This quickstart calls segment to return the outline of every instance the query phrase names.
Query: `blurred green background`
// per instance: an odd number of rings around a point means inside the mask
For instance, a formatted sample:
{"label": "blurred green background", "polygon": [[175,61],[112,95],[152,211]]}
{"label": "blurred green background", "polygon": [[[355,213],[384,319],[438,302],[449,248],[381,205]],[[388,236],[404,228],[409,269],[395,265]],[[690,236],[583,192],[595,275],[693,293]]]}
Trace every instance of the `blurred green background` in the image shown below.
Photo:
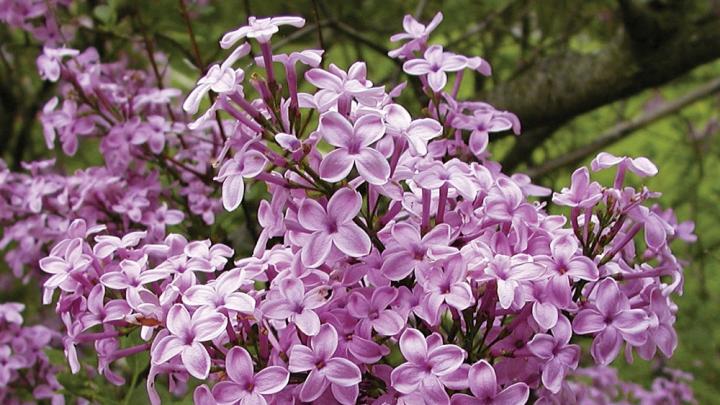
{"label": "blurred green background", "polygon": [[[720,393],[720,232],[720,191],[719,98],[720,58],[720,2],[716,0],[679,1],[667,0],[482,0],[419,0],[307,1],[252,0],[186,2],[204,66],[226,56],[216,43],[223,33],[243,24],[248,14],[263,16],[290,14],[305,16],[309,25],[298,31],[283,31],[274,44],[282,50],[319,46],[320,40],[329,51],[325,57],[344,68],[357,59],[368,61],[370,79],[384,85],[406,80],[398,63],[384,55],[392,46],[388,36],[402,30],[402,16],[412,13],[427,23],[438,10],[444,13],[444,21],[430,39],[454,52],[483,57],[493,65],[493,77],[467,76],[460,93],[462,98],[482,100],[518,113],[525,129],[521,137],[491,137],[491,153],[510,170],[531,173],[535,182],[557,190],[568,184],[571,171],[579,164],[586,164],[600,149],[619,155],[646,156],[658,165],[661,173],[647,184],[653,190],[662,192],[661,205],[675,209],[680,220],[692,219],[696,224],[697,244],[675,246],[678,257],[688,261],[684,295],[677,299],[680,344],[673,359],[648,362],[637,359],[632,366],[620,365],[622,374],[633,382],[648,384],[661,364],[688,371],[696,377],[692,384],[699,403],[717,403]],[[127,56],[132,66],[144,67],[147,43],[167,56],[161,65],[168,68],[172,86],[188,91],[198,76],[179,1],[168,0],[139,1],[76,2],[60,17],[71,21],[84,17],[93,20],[77,33],[73,48],[96,47],[105,61]],[[5,68],[0,69],[0,153],[12,167],[21,161],[48,157],[36,113],[53,92],[53,86],[39,82],[33,62],[41,47],[21,32],[1,26],[0,39]],[[236,229],[234,236],[241,252],[253,244],[235,218],[224,214],[214,228]],[[83,148],[76,158],[61,160],[69,168],[100,162],[95,148]],[[403,95],[406,105],[420,109],[410,88]],[[2,301],[17,299],[29,290],[22,288],[9,295],[2,293]],[[602,148],[586,147],[603,138]],[[576,155],[577,159],[556,160]]]}

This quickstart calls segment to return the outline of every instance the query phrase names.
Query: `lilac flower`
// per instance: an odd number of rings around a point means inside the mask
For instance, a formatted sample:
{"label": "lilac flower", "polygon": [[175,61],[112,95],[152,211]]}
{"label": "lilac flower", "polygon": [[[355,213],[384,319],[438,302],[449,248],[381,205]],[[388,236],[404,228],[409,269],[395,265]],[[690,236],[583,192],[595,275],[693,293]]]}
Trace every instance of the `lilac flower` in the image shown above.
{"label": "lilac flower", "polygon": [[572,328],[569,321],[564,316],[560,316],[556,325],[552,330],[553,335],[545,334],[536,334],[526,347],[536,356],[544,361],[542,376],[543,385],[553,393],[557,393],[561,390],[561,385],[568,371],[577,367],[580,355],[580,346],[573,344],[569,344],[572,334]]}
{"label": "lilac flower", "polygon": [[391,374],[391,386],[403,394],[409,394],[417,390],[423,393],[434,404],[449,403],[449,397],[440,378],[457,370],[463,362],[465,357],[465,352],[457,346],[448,344],[440,345],[430,348],[427,340],[418,330],[409,328],[402,335],[399,342],[401,351],[407,362],[396,367]]}
{"label": "lilac flower", "polygon": [[227,310],[250,314],[255,310],[255,300],[249,295],[237,290],[246,282],[243,270],[235,269],[221,274],[217,279],[206,285],[199,284],[193,286],[186,290],[183,296],[183,301],[186,305],[197,306],[205,306],[222,312]]}
{"label": "lilac flower", "polygon": [[646,343],[636,348],[641,358],[649,360],[654,356],[657,348],[667,357],[670,358],[677,347],[678,341],[677,333],[673,327],[675,321],[675,317],[674,313],[676,308],[671,307],[670,300],[665,296],[660,288],[653,288],[650,294],[650,302],[648,314],[650,317],[650,325],[648,331],[648,339]]}
{"label": "lilac flower", "polygon": [[440,309],[442,304],[446,304],[460,311],[470,307],[474,300],[470,286],[467,281],[466,265],[461,257],[458,255],[447,261],[443,267],[435,266],[424,274],[422,283],[427,293],[425,301],[430,313],[436,314],[435,319],[437,320],[440,314]]}
{"label": "lilac flower", "polygon": [[468,144],[471,150],[475,155],[480,156],[484,153],[488,143],[488,134],[492,132],[500,132],[515,128],[514,122],[518,119],[511,113],[493,110],[477,109],[472,117],[463,115],[458,118],[455,125],[460,128],[472,130]]}
{"label": "lilac flower", "polygon": [[268,161],[267,157],[257,150],[246,150],[237,154],[230,160],[224,163],[214,180],[223,182],[222,191],[222,199],[224,208],[228,211],[233,211],[239,206],[243,199],[245,186],[244,177],[252,178],[263,172]]}
{"label": "lilac flower", "polygon": [[358,385],[361,380],[361,373],[358,367],[347,359],[334,356],[337,347],[338,337],[336,330],[331,324],[324,324],[318,334],[311,338],[310,347],[299,345],[293,346],[289,354],[289,364],[288,368],[291,373],[310,371],[300,389],[299,395],[300,401],[309,402],[316,400],[330,385],[334,397],[341,403],[349,405],[355,403],[358,393]]}
{"label": "lilac flower", "polygon": [[497,286],[497,293],[499,302],[501,307],[507,309],[520,298],[519,289],[521,283],[541,279],[545,277],[545,269],[539,264],[532,261],[532,257],[526,254],[520,254],[509,256],[496,254],[483,270],[483,274],[475,278],[480,281],[494,280]]}
{"label": "lilac flower", "polygon": [[210,357],[202,342],[209,341],[218,337],[224,332],[227,321],[226,317],[211,310],[198,309],[191,316],[187,309],[181,304],[174,304],[167,313],[166,325],[169,334],[158,341],[152,352],[152,359],[155,364],[164,364],[180,353],[183,364],[191,375],[199,379],[206,379],[209,373],[211,362]]}
{"label": "lilac flower", "polygon": [[[589,281],[594,281],[598,279],[599,272],[594,262],[587,257],[578,254],[579,247],[575,236],[567,234],[553,239],[550,244],[551,256],[540,255],[536,256],[536,261],[545,266],[549,273],[550,278],[546,286],[546,295],[549,301],[562,308],[566,308],[570,305],[571,295],[571,286],[572,282],[579,279]],[[554,322],[552,325],[544,325],[550,327],[554,326]]]}
{"label": "lilac flower", "polygon": [[290,25],[299,28],[305,25],[305,21],[302,17],[282,16],[267,18],[257,18],[251,15],[248,19],[248,24],[225,34],[220,41],[220,46],[224,49],[228,49],[241,39],[246,37],[255,39],[261,43],[265,43],[269,42],[272,35],[279,31],[279,26],[284,25]]}
{"label": "lilac flower", "polygon": [[79,55],[79,51],[74,49],[60,48],[51,48],[46,45],[43,49],[43,54],[40,55],[37,60],[37,65],[40,76],[43,80],[47,80],[54,82],[60,78],[61,68],[60,63],[64,57],[74,57]]}
{"label": "lilac flower", "polygon": [[44,106],[40,118],[43,128],[43,132],[47,147],[53,150],[56,136],[59,137],[63,152],[71,157],[77,152],[78,144],[78,135],[87,135],[92,133],[95,128],[95,124],[92,118],[83,115],[78,110],[78,106],[76,102],[72,100],[64,100],[61,110],[56,110],[60,100],[56,97],[52,97]]}
{"label": "lilac flower", "polygon": [[323,208],[319,203],[311,199],[303,199],[298,212],[298,220],[300,225],[312,232],[309,240],[302,250],[302,262],[309,267],[316,267],[325,261],[334,246],[342,252],[352,257],[361,257],[370,253],[371,243],[369,236],[357,225],[353,222],[353,218],[359,213],[362,202],[361,196],[355,191],[348,188],[342,188],[331,197],[327,205],[327,209]]}
{"label": "lilac flower", "polygon": [[280,281],[277,290],[279,293],[274,297],[267,298],[261,308],[263,315],[271,319],[284,320],[288,320],[292,322],[305,334],[311,336],[317,335],[321,329],[320,324],[320,319],[314,310],[320,307],[326,303],[322,287],[311,290],[306,293],[302,281],[295,278],[286,278]]}
{"label": "lilac flower", "polygon": [[380,152],[369,146],[380,139],[385,133],[385,127],[380,117],[372,115],[366,115],[357,119],[354,126],[338,112],[327,112],[321,117],[318,131],[326,141],[337,148],[324,157],[319,168],[319,173],[322,179],[332,182],[336,182],[347,177],[354,166],[358,172],[369,183],[379,185],[386,183],[390,174],[390,167],[387,161]]}
{"label": "lilac flower", "polygon": [[444,186],[451,187],[466,199],[473,201],[477,193],[477,188],[471,180],[470,171],[467,164],[457,159],[453,159],[443,163],[434,161],[423,167],[421,171],[414,178],[415,182],[423,188],[432,190],[439,189]]}
{"label": "lilac flower", "polygon": [[413,51],[421,50],[426,43],[431,32],[442,22],[443,14],[438,12],[427,26],[420,23],[410,15],[406,15],[403,20],[403,28],[405,32],[392,35],[389,39],[393,42],[409,40],[399,48],[388,52],[388,56],[392,58],[406,58],[412,55]]}
{"label": "lilac flower", "polygon": [[515,218],[521,218],[527,222],[534,222],[537,218],[537,213],[534,207],[524,201],[524,196],[522,191],[518,185],[512,180],[505,178],[499,178],[496,182],[495,186],[491,189],[484,201],[485,211],[490,218],[500,221],[511,221]]}
{"label": "lilac flower", "polygon": [[76,283],[70,283],[73,285],[65,285],[66,280],[70,280],[73,275],[76,275],[84,270],[90,265],[91,257],[83,253],[84,242],[79,238],[63,241],[54,247],[51,251],[49,256],[40,260],[39,265],[42,270],[52,275],[44,284],[47,298],[47,292],[51,293],[58,287],[63,288],[64,284],[66,290],[72,291],[71,287]]}
{"label": "lilac flower", "polygon": [[289,372],[285,368],[277,366],[266,367],[255,374],[252,360],[248,352],[243,347],[234,347],[226,354],[225,369],[230,381],[223,381],[215,385],[212,390],[213,397],[221,404],[251,404],[264,405],[268,403],[264,395],[274,394],[282,390],[287,384],[289,380]]}
{"label": "lilac flower", "polygon": [[232,66],[236,61],[249,53],[251,49],[250,44],[244,44],[234,50],[230,56],[221,64],[212,65],[208,70],[206,74],[197,81],[197,85],[183,103],[183,109],[188,112],[193,114],[197,112],[200,103],[203,97],[210,91],[220,94],[228,93],[235,89],[238,79],[242,80],[244,73],[242,69],[233,69]]}
{"label": "lilac flower", "polygon": [[147,232],[143,231],[137,232],[130,232],[122,236],[122,238],[111,235],[100,235],[95,237],[95,241],[97,242],[93,248],[93,254],[100,259],[111,257],[119,250],[125,250],[136,246],[141,240],[147,236]]}
{"label": "lilac flower", "polygon": [[403,65],[403,69],[406,73],[417,76],[426,76],[429,87],[436,93],[442,91],[447,83],[447,72],[455,72],[464,69],[467,65],[467,60],[465,57],[448,52],[444,52],[442,46],[438,45],[432,45],[424,53],[423,58],[413,59],[406,61]]}
{"label": "lilac flower", "polygon": [[11,302],[7,303],[0,304],[0,320],[9,323],[13,323],[19,325],[23,324],[23,319],[21,313],[25,308],[25,305],[20,303]]}
{"label": "lilac flower", "polygon": [[392,336],[400,332],[405,324],[405,319],[392,309],[386,309],[397,298],[397,290],[392,287],[380,287],[373,291],[369,301],[364,294],[358,292],[352,293],[348,299],[348,311],[356,320],[360,320],[356,327],[363,333],[368,334],[372,328],[381,335],[388,336]]}
{"label": "lilac flower", "polygon": [[105,292],[105,287],[101,284],[96,284],[88,295],[87,302],[87,310],[89,311],[81,316],[81,321],[85,330],[90,328],[96,325],[108,323],[125,319],[132,311],[126,300],[118,299],[110,300],[104,304]]}
{"label": "lilac flower", "polygon": [[414,120],[412,118],[405,108],[398,104],[390,104],[384,108],[387,131],[389,134],[401,136],[408,141],[410,152],[415,156],[423,156],[427,154],[427,142],[441,135],[443,131],[442,126],[436,120],[429,118],[425,118]]}
{"label": "lilac flower", "polygon": [[468,378],[470,390],[474,396],[463,394],[455,394],[452,398],[452,405],[479,405],[484,404],[507,405],[521,405],[526,403],[529,397],[529,389],[527,385],[521,382],[513,384],[498,392],[497,380],[495,371],[491,365],[485,360],[481,360],[471,366]]}
{"label": "lilac flower", "polygon": [[450,234],[451,230],[448,225],[442,224],[435,227],[422,237],[418,228],[405,222],[401,222],[393,225],[391,229],[391,234],[395,242],[394,244],[388,244],[388,248],[383,253],[383,259],[381,273],[390,280],[401,280],[418,269],[425,269],[428,255],[440,257],[455,253],[457,249],[449,247],[451,239]]}
{"label": "lilac flower", "polygon": [[611,154],[604,152],[602,152],[593,159],[591,166],[594,172],[617,165],[621,169],[628,169],[640,176],[653,176],[657,174],[658,170],[656,166],[651,161],[644,157],[635,158],[623,157],[617,157]]}
{"label": "lilac flower", "polygon": [[320,89],[313,98],[323,102],[320,103],[329,107],[337,100],[338,110],[341,114],[349,115],[351,108],[351,102],[353,98],[366,105],[375,106],[384,96],[384,89],[381,87],[372,87],[372,83],[366,79],[367,68],[364,62],[355,62],[346,72],[331,63],[327,70],[316,68],[306,72],[305,77],[309,83]]}
{"label": "lilac flower", "polygon": [[107,287],[118,290],[128,290],[128,294],[136,294],[143,285],[156,281],[161,280],[167,277],[168,273],[163,271],[147,271],[145,267],[148,258],[145,256],[136,261],[127,259],[120,262],[119,267],[119,271],[113,271],[103,274],[100,278],[100,282]]}
{"label": "lilac flower", "polygon": [[592,356],[599,364],[607,365],[618,355],[623,339],[634,346],[639,346],[645,343],[647,339],[648,322],[646,313],[640,309],[631,309],[628,299],[619,289],[616,281],[611,278],[606,278],[599,282],[595,289],[595,296],[594,305],[583,309],[577,314],[573,322],[573,329],[576,333],[583,334],[597,333],[591,347]]}
{"label": "lilac flower", "polygon": [[603,196],[601,186],[596,182],[590,182],[590,177],[587,167],[582,167],[573,172],[570,188],[563,188],[560,193],[553,193],[553,203],[570,207],[587,208],[594,206]]}

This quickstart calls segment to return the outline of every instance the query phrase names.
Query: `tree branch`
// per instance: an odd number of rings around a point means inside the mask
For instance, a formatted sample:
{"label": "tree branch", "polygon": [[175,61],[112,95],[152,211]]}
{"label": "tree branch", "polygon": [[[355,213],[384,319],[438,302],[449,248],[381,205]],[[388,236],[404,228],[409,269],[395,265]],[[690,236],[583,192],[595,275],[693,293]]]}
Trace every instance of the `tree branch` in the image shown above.
{"label": "tree branch", "polygon": [[642,48],[635,46],[632,39],[623,34],[599,52],[588,54],[565,52],[540,59],[535,66],[513,80],[498,85],[481,97],[499,108],[511,110],[519,116],[525,129],[551,126],[561,124],[579,115],[601,106],[635,94],[645,89],[663,84],[697,67],[720,57],[720,20],[716,19],[703,22],[686,21],[671,36],[655,47]]}
{"label": "tree branch", "polygon": [[539,166],[530,168],[525,172],[531,177],[536,178],[557,169],[575,164],[587,157],[616,142],[620,141],[629,134],[707,97],[720,92],[720,77],[700,86],[694,90],[671,102],[666,103],[658,108],[633,119],[619,123],[599,136],[591,143],[564,154]]}

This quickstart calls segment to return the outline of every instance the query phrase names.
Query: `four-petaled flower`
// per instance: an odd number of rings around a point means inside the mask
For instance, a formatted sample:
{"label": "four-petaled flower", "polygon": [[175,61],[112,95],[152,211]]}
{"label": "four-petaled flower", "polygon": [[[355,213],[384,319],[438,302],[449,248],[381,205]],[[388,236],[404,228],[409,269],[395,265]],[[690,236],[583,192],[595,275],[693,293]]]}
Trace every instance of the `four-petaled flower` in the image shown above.
{"label": "four-petaled flower", "polygon": [[327,209],[322,207],[317,201],[310,199],[303,199],[298,212],[298,220],[301,226],[310,231],[311,235],[301,254],[302,261],[306,266],[315,267],[323,263],[330,253],[333,246],[351,257],[361,257],[369,254],[371,247],[371,242],[369,237],[353,220],[361,209],[362,199],[358,192],[348,188],[341,188],[331,197],[327,204]]}
{"label": "four-petaled flower", "polygon": [[272,319],[283,320],[289,320],[295,324],[304,334],[311,336],[316,335],[320,330],[320,319],[314,310],[325,304],[326,300],[324,294],[325,289],[321,287],[316,288],[306,293],[302,281],[296,278],[290,277],[280,280],[279,287],[279,297],[271,297],[266,300],[261,309],[265,316]]}
{"label": "four-petaled flower", "polygon": [[569,321],[563,316],[561,316],[552,330],[553,335],[545,334],[539,334],[534,336],[527,346],[531,353],[544,361],[543,369],[541,377],[544,386],[552,392],[557,393],[560,391],[562,383],[569,369],[574,369],[577,367],[580,355],[580,346],[573,344],[569,344],[572,334],[572,328]]}
{"label": "four-petaled flower", "polygon": [[463,56],[444,51],[442,46],[438,45],[432,45],[424,53],[423,58],[413,59],[406,61],[403,65],[403,69],[406,73],[417,76],[426,76],[428,85],[433,91],[437,93],[443,90],[447,83],[447,72],[455,72],[466,68],[467,64],[467,58]]}
{"label": "four-petaled flower", "polygon": [[169,309],[166,320],[166,326],[169,334],[158,341],[152,352],[152,359],[155,364],[163,364],[179,354],[183,364],[190,374],[199,379],[204,379],[208,377],[211,365],[211,360],[206,348],[202,343],[219,337],[225,330],[227,320],[225,316],[210,309],[200,308],[191,315],[183,304],[175,304]]}
{"label": "four-petaled flower", "polygon": [[398,312],[391,309],[386,309],[396,298],[398,293],[395,288],[387,286],[378,288],[373,291],[370,299],[368,300],[365,295],[360,292],[356,292],[350,295],[348,299],[348,312],[354,317],[360,321],[357,326],[363,335],[369,335],[371,329],[373,329],[381,335],[388,336],[392,336],[400,332],[405,324],[405,320]]}
{"label": "four-petaled flower", "polygon": [[365,115],[357,119],[354,125],[339,113],[332,111],[324,114],[320,120],[319,132],[325,141],[338,148],[324,156],[319,168],[320,177],[326,181],[336,182],[348,176],[353,167],[357,168],[359,175],[371,184],[381,185],[387,182],[390,175],[390,167],[384,156],[370,145],[379,140],[385,133],[385,127],[380,117],[375,115]]}
{"label": "four-petaled flower", "polygon": [[250,355],[244,348],[235,346],[226,354],[225,369],[230,381],[223,381],[215,385],[212,390],[212,395],[219,404],[262,405],[268,404],[264,395],[274,394],[282,390],[287,384],[289,380],[289,371],[279,366],[269,366],[256,373]]}
{"label": "four-petaled flower", "polygon": [[225,34],[221,39],[220,44],[223,49],[228,49],[238,41],[243,38],[254,38],[260,43],[267,43],[274,34],[279,31],[279,26],[284,25],[290,25],[299,28],[305,25],[305,21],[302,17],[286,16],[282,16],[267,18],[257,18],[251,15],[248,19],[248,24]]}
{"label": "four-petaled flower", "polygon": [[335,356],[338,343],[338,337],[337,332],[331,324],[324,324],[318,334],[310,339],[310,347],[298,344],[293,346],[289,354],[289,363],[288,368],[291,373],[310,371],[300,389],[299,397],[302,402],[312,402],[322,395],[329,385],[335,398],[342,404],[355,404],[359,390],[358,385],[361,380],[361,373],[357,365],[344,358]]}
{"label": "four-petaled flower", "polygon": [[427,154],[427,145],[428,141],[441,135],[443,131],[442,125],[436,120],[429,118],[424,118],[413,120],[407,110],[399,104],[390,104],[384,108],[385,118],[387,126],[387,132],[392,135],[402,136],[408,143],[409,149],[412,155],[417,156],[423,156]]}
{"label": "four-petaled flower", "polygon": [[595,360],[602,365],[608,365],[618,354],[623,340],[635,346],[643,345],[647,339],[647,330],[649,326],[646,313],[641,309],[631,309],[627,296],[621,292],[615,280],[611,278],[606,278],[599,282],[595,289],[594,305],[584,308],[578,313],[573,321],[573,330],[579,334],[597,333],[591,347],[591,352]]}
{"label": "four-petaled flower", "polygon": [[529,387],[524,383],[515,383],[498,392],[497,377],[494,369],[486,360],[480,360],[472,366],[469,371],[468,378],[469,386],[473,396],[465,394],[455,394],[452,398],[452,405],[522,405],[526,403],[529,397]]}
{"label": "four-petaled flower", "polygon": [[228,93],[235,90],[238,81],[243,79],[244,71],[241,69],[234,69],[232,66],[236,61],[250,52],[251,48],[249,44],[243,44],[232,52],[232,54],[221,64],[215,64],[210,67],[206,74],[197,81],[197,85],[191,92],[183,103],[183,109],[192,114],[196,113],[203,97],[210,91],[220,94]]}
{"label": "four-petaled flower", "polygon": [[434,404],[448,403],[449,399],[441,377],[454,372],[461,366],[465,358],[465,352],[457,346],[449,344],[439,344],[442,340],[438,335],[434,334],[426,339],[419,330],[409,328],[402,335],[399,342],[400,349],[407,362],[396,367],[391,373],[391,386],[401,393],[408,394],[420,390]]}

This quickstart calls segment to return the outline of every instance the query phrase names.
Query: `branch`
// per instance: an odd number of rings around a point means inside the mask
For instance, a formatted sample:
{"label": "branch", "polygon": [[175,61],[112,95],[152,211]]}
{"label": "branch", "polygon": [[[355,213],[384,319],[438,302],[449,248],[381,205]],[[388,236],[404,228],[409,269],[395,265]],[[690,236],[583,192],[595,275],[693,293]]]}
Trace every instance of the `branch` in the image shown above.
{"label": "branch", "polygon": [[709,19],[703,22],[686,21],[670,36],[654,47],[638,47],[627,34],[620,35],[602,50],[595,53],[564,52],[541,59],[521,76],[497,86],[481,97],[501,109],[508,109],[518,115],[526,129],[559,125],[577,116],[596,108],[638,93],[645,89],[661,85],[686,73],[696,67],[720,58],[720,19]]}
{"label": "branch", "polygon": [[621,140],[629,134],[707,97],[720,92],[720,78],[702,85],[694,90],[671,102],[666,103],[657,109],[630,120],[619,123],[603,133],[592,142],[575,150],[564,154],[539,166],[528,169],[526,173],[533,178],[542,176],[554,170],[574,164],[610,145]]}
{"label": "branch", "polygon": [[600,51],[593,53],[563,52],[540,59],[520,76],[495,86],[491,91],[481,97],[500,108],[510,110],[518,115],[526,132],[517,142],[502,161],[503,167],[510,170],[525,162],[534,150],[551,137],[553,131],[547,129],[558,128],[574,118],[601,106],[632,96],[646,89],[664,84],[697,67],[720,57],[720,20],[702,17],[692,21],[688,15],[676,15],[674,23],[664,21],[662,25],[668,29],[657,33],[654,39],[643,38],[640,42],[630,32],[624,32]]}

